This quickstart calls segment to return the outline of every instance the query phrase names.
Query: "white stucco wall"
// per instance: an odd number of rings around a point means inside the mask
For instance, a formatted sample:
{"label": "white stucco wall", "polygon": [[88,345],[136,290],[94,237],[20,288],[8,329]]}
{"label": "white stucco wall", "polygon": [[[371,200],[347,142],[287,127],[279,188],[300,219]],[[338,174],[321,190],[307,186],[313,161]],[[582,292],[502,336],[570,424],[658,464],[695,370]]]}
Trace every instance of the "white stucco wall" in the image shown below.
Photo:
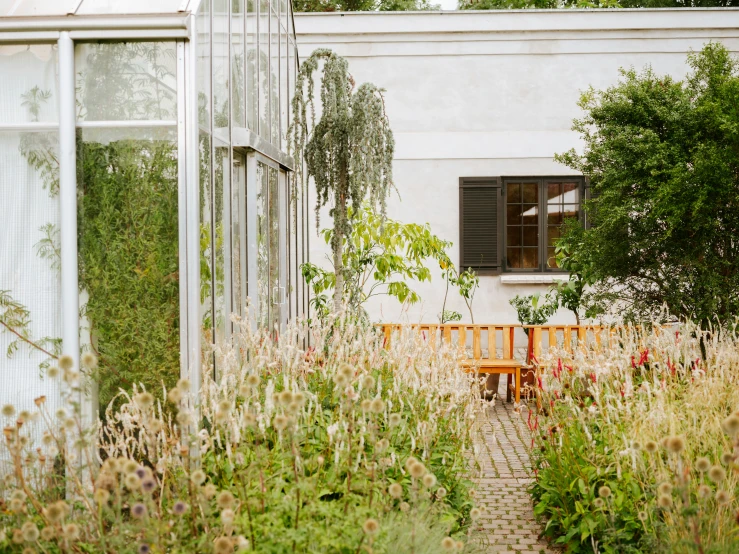
{"label": "white stucco wall", "polygon": [[[680,10],[562,10],[540,11],[295,14],[295,26],[302,59],[318,47],[328,47],[347,58],[356,83],[370,81],[386,89],[386,107],[397,144],[394,166],[395,181],[401,200],[394,194],[389,203],[388,216],[407,222],[429,223],[434,233],[456,244],[450,253],[457,263],[459,234],[458,189],[460,176],[536,176],[573,175],[571,170],[554,162],[553,155],[581,145],[578,135],[570,130],[573,118],[582,115],[576,103],[581,92],[591,86],[601,89],[617,82],[619,68],[652,66],[655,71],[683,78],[687,71],[686,54],[709,41],[721,41],[734,52],[739,51],[739,9],[684,9]],[[475,322],[516,323],[516,314],[507,301],[515,295],[546,290],[547,284],[504,283],[506,276],[483,276],[474,304]],[[370,306],[370,315],[379,321],[436,321],[443,298],[444,284],[436,271],[431,282],[415,286],[423,301],[403,313],[395,300],[385,299]],[[312,262],[324,261],[328,250],[322,240],[313,235],[310,253]],[[451,294],[448,307],[469,316],[460,297]],[[553,321],[575,323],[572,314],[561,311]],[[330,219],[324,215],[322,226]]]}

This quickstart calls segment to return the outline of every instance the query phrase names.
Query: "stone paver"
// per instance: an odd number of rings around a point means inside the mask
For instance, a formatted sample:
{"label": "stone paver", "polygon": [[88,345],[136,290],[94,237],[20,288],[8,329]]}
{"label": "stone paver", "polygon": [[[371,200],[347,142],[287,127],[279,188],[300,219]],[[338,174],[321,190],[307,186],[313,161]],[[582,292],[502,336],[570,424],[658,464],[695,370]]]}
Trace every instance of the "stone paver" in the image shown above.
{"label": "stone paver", "polygon": [[526,490],[532,481],[531,466],[528,453],[531,438],[526,424],[527,410],[524,404],[520,413],[515,412],[513,403],[505,402],[505,377],[501,377],[498,398],[490,403],[486,409],[486,417],[481,420],[476,447],[478,463],[480,467],[475,476],[477,500],[484,513],[476,524],[477,534],[485,552],[496,553],[537,554],[553,554],[557,551],[549,547],[544,539],[539,539],[542,528],[535,518],[531,499]]}

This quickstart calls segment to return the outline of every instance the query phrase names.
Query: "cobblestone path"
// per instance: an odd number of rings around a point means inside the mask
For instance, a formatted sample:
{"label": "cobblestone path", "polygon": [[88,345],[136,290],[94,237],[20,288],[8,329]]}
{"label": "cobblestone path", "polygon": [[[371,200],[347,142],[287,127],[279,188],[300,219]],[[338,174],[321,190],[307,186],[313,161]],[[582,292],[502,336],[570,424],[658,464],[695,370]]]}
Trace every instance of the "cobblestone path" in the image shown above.
{"label": "cobblestone path", "polygon": [[543,528],[535,520],[532,502],[526,490],[532,479],[527,446],[531,441],[525,418],[528,414],[524,406],[520,414],[515,412],[513,403],[505,402],[505,377],[500,380],[499,398],[489,404],[486,410],[486,418],[480,422],[480,440],[476,447],[481,470],[475,479],[478,502],[483,509],[483,515],[478,522],[478,533],[485,552],[495,553],[540,554],[552,554],[557,551],[547,547],[546,541],[537,537]]}

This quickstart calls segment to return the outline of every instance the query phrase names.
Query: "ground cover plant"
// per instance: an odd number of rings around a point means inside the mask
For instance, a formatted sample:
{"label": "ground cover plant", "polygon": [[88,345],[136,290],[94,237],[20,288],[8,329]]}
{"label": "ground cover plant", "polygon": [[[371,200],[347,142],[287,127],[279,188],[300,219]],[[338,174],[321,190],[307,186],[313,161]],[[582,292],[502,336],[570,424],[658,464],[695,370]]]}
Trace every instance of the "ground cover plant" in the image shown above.
{"label": "ground cover plant", "polygon": [[[240,324],[233,349],[215,352],[219,379],[206,383],[195,406],[188,381],[162,392],[166,401],[143,389],[121,394],[121,401],[112,403],[102,426],[86,428],[79,411],[79,389],[97,362],[91,353],[83,357],[84,371],[78,372],[66,355],[48,371],[51,378],[62,379],[69,406],[49,414],[44,397],[37,398],[38,413],[16,413],[13,406],[3,406],[4,445],[13,462],[0,485],[0,552],[275,552],[413,552],[472,551],[474,547],[465,542],[471,522],[478,516],[467,479],[472,426],[478,405],[469,375],[459,371],[452,352],[433,352],[416,336],[399,337],[387,351],[375,330],[334,320],[327,325],[293,325],[276,340]],[[37,423],[47,430],[37,445],[28,430]],[[313,347],[302,347],[308,337]]]}
{"label": "ground cover plant", "polygon": [[531,489],[537,514],[547,519],[545,534],[570,552],[613,552],[726,553],[739,551],[739,339],[734,330],[701,331],[694,323],[679,326],[646,331],[628,327],[613,336],[610,345],[570,354],[555,348],[540,363],[539,400],[542,408],[527,419],[533,433],[532,452],[536,479]]}

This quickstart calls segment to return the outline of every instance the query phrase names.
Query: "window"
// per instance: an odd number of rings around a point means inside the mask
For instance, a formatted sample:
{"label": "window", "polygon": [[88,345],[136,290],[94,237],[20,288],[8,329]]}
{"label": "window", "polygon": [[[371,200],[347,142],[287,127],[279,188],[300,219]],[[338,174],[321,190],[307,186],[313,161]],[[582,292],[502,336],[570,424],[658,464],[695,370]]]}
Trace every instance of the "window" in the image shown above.
{"label": "window", "polygon": [[460,267],[471,267],[481,273],[552,271],[558,271],[555,256],[554,244],[560,235],[562,227],[567,220],[581,217],[581,201],[584,191],[584,177],[527,178],[515,177],[487,178],[460,178]]}

